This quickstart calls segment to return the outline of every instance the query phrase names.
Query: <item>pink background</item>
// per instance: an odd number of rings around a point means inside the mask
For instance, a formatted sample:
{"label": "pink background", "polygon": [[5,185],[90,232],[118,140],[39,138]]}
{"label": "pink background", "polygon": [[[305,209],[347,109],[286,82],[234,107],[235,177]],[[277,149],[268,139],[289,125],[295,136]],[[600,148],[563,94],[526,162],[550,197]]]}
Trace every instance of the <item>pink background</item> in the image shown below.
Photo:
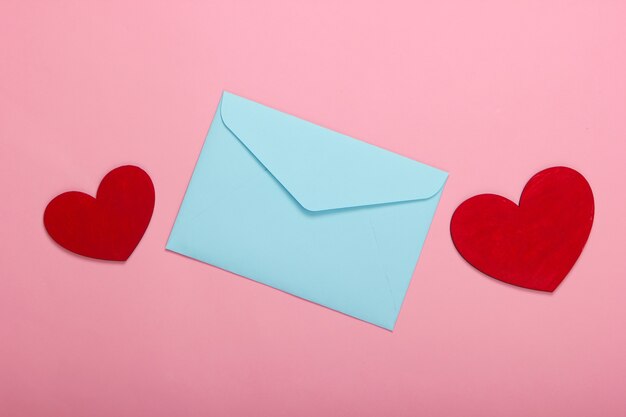
{"label": "pink background", "polygon": [[[626,5],[623,1],[503,2],[398,2],[280,1],[259,2],[124,1],[1,1],[0,6],[0,170],[2,238],[0,256],[0,415],[8,417],[278,416],[609,416],[626,416],[626,286],[624,166],[626,162]],[[223,88],[446,170],[451,174],[395,331],[392,333],[164,250],[165,243]],[[527,179],[540,169],[561,164],[571,166],[586,175],[596,195],[596,219],[587,247],[570,275],[553,295],[518,289],[485,277],[466,264],[453,248],[448,231],[450,217],[457,204],[476,193],[495,192],[516,200]],[[125,265],[94,261],[67,254],[48,238],[41,223],[45,204],[58,193],[73,189],[94,193],[103,174],[124,163],[139,164],[151,174],[158,193],[154,216],[143,241]]]}

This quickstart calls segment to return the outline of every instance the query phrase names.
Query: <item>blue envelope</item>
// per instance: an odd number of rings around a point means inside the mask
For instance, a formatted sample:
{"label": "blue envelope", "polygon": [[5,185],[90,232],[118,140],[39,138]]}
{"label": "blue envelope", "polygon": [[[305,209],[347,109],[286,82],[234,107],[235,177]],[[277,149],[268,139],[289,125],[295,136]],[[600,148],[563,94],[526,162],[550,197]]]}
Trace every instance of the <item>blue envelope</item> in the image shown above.
{"label": "blue envelope", "polygon": [[232,94],[225,91],[216,112],[167,244],[167,249],[221,268],[390,330],[394,326],[447,178],[445,172]]}

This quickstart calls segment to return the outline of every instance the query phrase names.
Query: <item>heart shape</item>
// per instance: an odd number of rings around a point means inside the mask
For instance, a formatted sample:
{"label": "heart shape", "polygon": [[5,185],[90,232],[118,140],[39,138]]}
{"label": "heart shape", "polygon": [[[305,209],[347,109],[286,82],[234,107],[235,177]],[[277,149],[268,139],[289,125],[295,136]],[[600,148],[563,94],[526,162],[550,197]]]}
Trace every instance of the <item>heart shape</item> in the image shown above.
{"label": "heart shape", "polygon": [[581,253],[590,233],[594,215],[594,201],[591,188],[583,176],[575,170],[565,167],[554,167],[539,172],[530,179],[522,192],[519,205],[499,195],[485,194],[475,196],[463,202],[453,213],[450,227],[452,239],[456,248],[463,258],[478,270],[501,281],[521,287],[548,292],[554,291],[570,271]]}
{"label": "heart shape", "polygon": [[109,172],[101,181],[95,198],[82,192],[72,191],[61,194],[48,203],[44,213],[44,224],[48,233],[59,245],[72,252],[88,257],[105,260],[124,261],[128,259],[143,236],[153,213],[155,198],[154,186],[148,174],[139,167],[127,165],[119,167]]}

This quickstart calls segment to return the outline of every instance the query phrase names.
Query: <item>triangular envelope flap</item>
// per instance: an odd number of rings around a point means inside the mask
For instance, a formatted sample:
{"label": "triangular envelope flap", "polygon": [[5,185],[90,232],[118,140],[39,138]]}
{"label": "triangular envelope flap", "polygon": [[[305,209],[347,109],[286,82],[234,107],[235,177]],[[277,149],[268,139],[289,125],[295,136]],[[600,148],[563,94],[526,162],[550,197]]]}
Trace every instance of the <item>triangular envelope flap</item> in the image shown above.
{"label": "triangular envelope flap", "polygon": [[344,208],[430,198],[443,187],[448,173],[344,135],[224,91],[220,109],[222,120],[228,128],[305,209],[315,211]]}

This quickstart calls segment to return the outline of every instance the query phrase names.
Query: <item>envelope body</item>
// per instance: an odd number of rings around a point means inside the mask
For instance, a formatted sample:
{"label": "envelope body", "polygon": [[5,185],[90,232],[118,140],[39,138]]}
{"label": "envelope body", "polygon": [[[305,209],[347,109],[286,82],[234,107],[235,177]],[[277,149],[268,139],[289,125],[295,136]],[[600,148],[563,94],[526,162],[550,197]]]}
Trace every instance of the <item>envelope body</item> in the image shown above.
{"label": "envelope body", "polygon": [[167,249],[262,283],[390,330],[394,327],[447,177],[445,172],[232,94],[225,91],[216,112],[167,244]]}

